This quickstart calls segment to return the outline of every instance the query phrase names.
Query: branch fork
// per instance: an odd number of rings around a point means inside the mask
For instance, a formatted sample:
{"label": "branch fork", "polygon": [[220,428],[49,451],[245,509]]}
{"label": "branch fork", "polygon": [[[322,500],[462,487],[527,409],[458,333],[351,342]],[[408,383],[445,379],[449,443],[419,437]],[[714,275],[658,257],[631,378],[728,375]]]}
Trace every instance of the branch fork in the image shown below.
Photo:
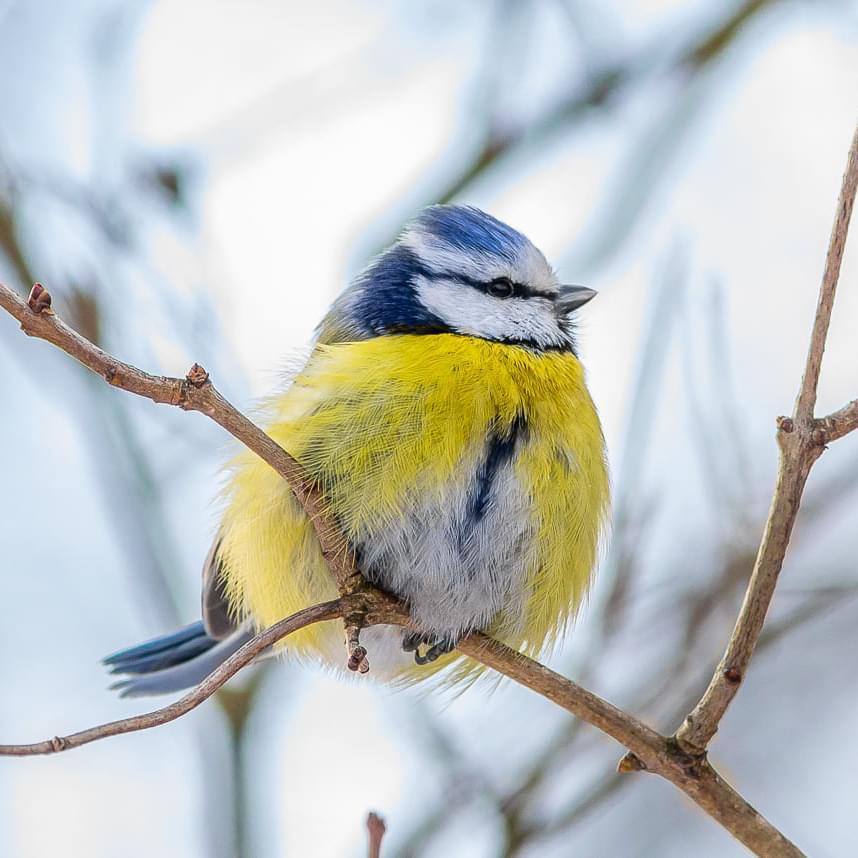
{"label": "branch fork", "polygon": [[[24,745],[0,745],[0,756],[26,756],[58,753],[110,736],[146,729],[173,721],[195,708],[260,653],[289,634],[312,623],[339,618],[345,622],[349,666],[360,673],[369,670],[364,647],[360,645],[360,630],[374,624],[411,625],[407,607],[363,579],[342,534],[327,512],[320,494],[296,460],[222,398],[203,369],[195,365],[184,379],[153,376],[120,361],[92,345],[51,312],[43,290],[37,294],[37,311],[0,283],[0,305],[17,318],[26,334],[50,341],[115,386],[162,403],[204,413],[269,463],[286,481],[313,524],[322,551],[341,596],[338,600],[304,609],[258,634],[217,668],[200,685],[174,703],[142,715],[107,723],[70,735]],[[458,642],[457,650],[506,675],[605,732],[629,749],[639,763],[636,767],[660,774],[678,787],[735,836],[759,854],[796,858],[802,853],[717,775],[704,758],[695,769],[689,767],[688,755],[677,748],[675,741],[661,736],[639,720],[542,665],[477,632]]]}
{"label": "branch fork", "polygon": [[[796,858],[804,854],[720,777],[706,758],[708,746],[747,672],[782,566],[806,481],[813,464],[829,443],[858,428],[858,399],[821,419],[813,417],[818,379],[858,178],[858,128],[849,155],[835,217],[804,374],[792,417],[779,417],[777,437],[781,453],[776,487],[757,559],[732,636],[704,694],[673,737],[663,737],[642,722],[570,680],[479,632],[458,642],[458,651],[505,675],[601,730],[629,749],[618,766],[620,772],[648,771],[666,778],[755,854],[772,858]],[[185,696],[162,709],[41,742],[22,745],[0,745],[0,755],[25,756],[56,753],[114,735],[146,729],[174,720],[196,707],[260,653],[289,634],[315,622],[343,619],[349,668],[362,674],[370,670],[365,648],[360,644],[360,630],[376,624],[411,626],[407,606],[364,580],[344,537],[328,512],[318,489],[293,457],[221,396],[202,367],[195,363],[184,379],[150,375],[102,351],[57,317],[51,307],[51,295],[39,284],[35,284],[26,302],[0,283],[0,306],[18,320],[25,334],[51,342],[112,385],[154,401],[204,413],[274,468],[286,481],[312,523],[341,598],[304,609],[256,635]],[[379,843],[383,829],[374,820],[370,833]]]}
{"label": "branch fork", "polygon": [[838,411],[820,419],[814,416],[821,365],[852,212],[858,186],[858,131],[856,127],[848,155],[826,259],[804,372],[792,416],[777,419],[777,439],[780,451],[777,481],[762,540],[743,603],[727,648],[704,694],[674,735],[679,747],[692,754],[704,754],[745,675],[764,624],[786,553],[806,482],[813,465],[830,443],[858,427],[858,399]]}

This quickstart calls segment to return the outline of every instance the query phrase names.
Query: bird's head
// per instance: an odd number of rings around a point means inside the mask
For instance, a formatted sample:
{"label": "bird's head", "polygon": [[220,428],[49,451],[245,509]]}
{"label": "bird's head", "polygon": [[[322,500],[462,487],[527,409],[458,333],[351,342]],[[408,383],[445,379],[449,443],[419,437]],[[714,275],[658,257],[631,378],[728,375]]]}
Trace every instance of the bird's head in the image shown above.
{"label": "bird's head", "polygon": [[363,338],[393,333],[454,333],[540,349],[574,350],[572,314],[596,294],[583,286],[562,286],[542,253],[521,233],[475,207],[451,205],[429,207],[404,229],[397,242],[365,269],[335,304],[320,331],[323,339]]}

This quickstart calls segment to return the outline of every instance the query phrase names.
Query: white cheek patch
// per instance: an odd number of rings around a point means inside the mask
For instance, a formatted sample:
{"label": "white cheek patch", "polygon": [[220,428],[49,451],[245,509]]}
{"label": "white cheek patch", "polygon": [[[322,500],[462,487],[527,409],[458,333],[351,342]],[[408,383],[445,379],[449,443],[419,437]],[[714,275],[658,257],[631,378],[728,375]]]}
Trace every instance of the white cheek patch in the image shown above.
{"label": "white cheek patch", "polygon": [[560,328],[549,300],[537,297],[521,298],[495,298],[472,287],[450,281],[419,278],[415,288],[422,304],[457,332],[491,340],[533,343],[543,348],[570,346],[569,338]]}

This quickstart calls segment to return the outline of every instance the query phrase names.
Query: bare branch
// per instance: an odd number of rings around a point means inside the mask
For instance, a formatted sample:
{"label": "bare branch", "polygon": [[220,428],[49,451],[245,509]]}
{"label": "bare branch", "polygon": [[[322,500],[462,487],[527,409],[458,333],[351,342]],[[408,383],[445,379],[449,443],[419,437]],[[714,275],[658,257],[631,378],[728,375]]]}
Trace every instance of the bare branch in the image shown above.
{"label": "bare branch", "polygon": [[366,824],[368,835],[368,858],[380,858],[382,840],[386,831],[386,826],[383,818],[374,812],[370,812],[367,817]]}
{"label": "bare branch", "polygon": [[778,831],[741,796],[727,784],[703,757],[686,754],[672,739],[666,739],[632,716],[546,667],[477,632],[463,640],[457,647],[460,651],[505,675],[593,725],[628,748],[637,759],[633,768],[659,774],[676,786],[756,854],[773,858],[803,855],[801,851]]}
{"label": "bare branch", "polygon": [[855,130],[848,155],[830,238],[805,369],[795,407],[794,419],[809,423],[813,420],[820,370],[846,242],[858,183],[858,126]]}
{"label": "bare branch", "polygon": [[858,399],[855,399],[836,411],[815,421],[815,425],[820,433],[819,443],[824,445],[840,438],[858,428]]}
{"label": "bare branch", "polygon": [[[858,178],[858,130],[847,165],[825,267],[805,371],[792,419],[780,418],[777,432],[781,453],[778,480],[756,563],[732,638],[707,690],[674,738],[663,737],[636,718],[540,664],[483,635],[474,633],[459,644],[460,651],[527,687],[603,731],[629,749],[622,771],[645,770],[665,777],[756,854],[770,856],[798,856],[802,853],[723,780],[706,760],[706,748],[743,679],[759,638],[785,555],[808,474],[825,445],[858,427],[858,400],[822,419],[814,419],[818,379]],[[393,598],[370,586],[361,576],[350,548],[300,464],[220,395],[203,369],[195,364],[184,379],[150,375],[103,352],[54,315],[49,294],[37,284],[26,303],[0,283],[0,305],[19,321],[25,333],[55,344],[112,385],[162,403],[206,414],[270,465],[284,478],[313,523],[322,551],[341,594],[341,599],[305,609],[258,634],[180,701],[153,712],[30,745],[0,745],[0,755],[20,756],[55,753],[109,736],[145,729],[174,720],[197,706],[262,651],[290,633],[312,623],[339,618],[345,621],[350,668],[364,672],[369,668],[358,638],[361,628],[379,623],[409,625],[407,609]],[[384,826],[373,814],[368,820],[371,856],[375,837],[377,854]],[[511,147],[504,141],[489,150],[481,171]],[[701,55],[689,59],[701,64],[722,50],[720,37]],[[745,5],[754,10],[767,6],[767,0],[751,0]]]}
{"label": "bare branch", "polygon": [[230,404],[213,386],[206,371],[196,363],[184,379],[151,375],[117,359],[97,347],[67,325],[50,310],[50,297],[38,283],[34,286],[29,299],[30,306],[4,285],[0,283],[0,305],[17,319],[26,334],[52,343],[112,385],[159,403],[177,406],[185,410],[203,413],[258,455],[283,477],[312,521],[320,542],[323,554],[338,585],[347,592],[360,578],[354,559],[339,531],[324,513],[318,493],[314,492],[301,465],[271,438]]}
{"label": "bare branch", "polygon": [[[803,854],[723,780],[706,761],[684,754],[674,743],[596,695],[529,658],[477,632],[463,640],[458,647],[460,651],[516,681],[598,728],[631,750],[640,763],[637,767],[659,774],[674,784],[738,839],[758,854],[796,858]],[[64,737],[24,745],[0,745],[0,756],[26,756],[59,753],[103,738],[151,728],[173,721],[195,708],[264,650],[289,634],[312,623],[344,617],[356,602],[366,610],[365,625],[385,624],[408,625],[409,617],[403,606],[380,591],[369,588],[364,592],[308,608],[278,623],[256,636],[214,671],[195,689],[175,703],[149,713],[101,725]]]}
{"label": "bare branch", "polygon": [[685,719],[676,735],[677,743],[687,752],[700,755],[704,753],[744,678],[762,629],[784,560],[806,481],[812,466],[824,450],[824,443],[858,427],[857,406],[852,403],[819,423],[813,416],[821,363],[858,181],[858,131],[856,127],[848,156],[830,240],[805,369],[792,418],[778,418],[780,460],[776,486],[758,555],[731,639],[704,695]]}
{"label": "bare branch", "polygon": [[[54,753],[108,736],[168,723],[198,705],[237,670],[274,641],[306,623],[344,617],[349,637],[350,667],[361,669],[366,657],[356,638],[360,628],[380,623],[409,625],[408,610],[394,598],[370,586],[362,577],[341,533],[326,512],[321,498],[296,461],[217,392],[202,367],[194,365],[185,380],[149,375],[106,354],[59,320],[50,309],[49,296],[41,288],[33,290],[29,306],[0,283],[0,304],[19,321],[24,332],[55,344],[115,386],[157,401],[206,414],[265,460],[285,478],[315,526],[325,557],[342,594],[339,601],[309,608],[256,636],[190,693],[175,704],[145,715],[108,724],[69,736],[30,745],[0,746],[0,754],[23,755]],[[634,754],[636,766],[667,778],[752,851],[769,856],[801,856],[801,852],[719,777],[704,758],[689,755],[671,739],[663,737],[637,719],[540,664],[481,634],[474,634],[460,642],[458,650],[540,694],[614,738]]]}
{"label": "bare branch", "polygon": [[321,621],[342,617],[343,605],[340,599],[310,607],[282,620],[250,640],[219,666],[194,689],[176,702],[155,711],[90,728],[64,737],[57,736],[51,739],[30,744],[0,745],[0,756],[28,756],[52,754],[78,747],[111,736],[144,730],[176,720],[198,706],[264,650],[286,636],[302,628]]}
{"label": "bare branch", "polygon": [[[623,60],[593,69],[581,86],[527,126],[502,129],[492,122],[485,133],[481,146],[470,161],[440,189],[434,195],[434,202],[442,203],[451,202],[463,193],[499,161],[524,145],[533,145],[535,141],[549,138],[558,131],[586,120],[593,109],[615,99],[642,80],[649,80],[649,69],[662,67],[661,53],[647,54],[632,54]],[[741,32],[760,13],[781,0],[744,0],[712,28],[680,48],[667,65],[666,73],[681,74],[688,80],[702,72],[718,60]]]}

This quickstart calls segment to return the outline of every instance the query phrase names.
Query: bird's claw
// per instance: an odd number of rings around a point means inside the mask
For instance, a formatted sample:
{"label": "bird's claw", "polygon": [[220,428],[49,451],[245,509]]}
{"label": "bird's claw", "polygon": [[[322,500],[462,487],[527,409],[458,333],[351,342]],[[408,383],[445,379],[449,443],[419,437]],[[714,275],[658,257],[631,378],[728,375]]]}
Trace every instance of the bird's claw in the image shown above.
{"label": "bird's claw", "polygon": [[[439,638],[432,634],[413,632],[403,634],[402,649],[406,652],[413,652],[415,664],[423,666],[432,663],[442,656],[447,654],[454,649],[455,643],[448,638]],[[422,655],[419,649],[424,646],[428,648]]]}

